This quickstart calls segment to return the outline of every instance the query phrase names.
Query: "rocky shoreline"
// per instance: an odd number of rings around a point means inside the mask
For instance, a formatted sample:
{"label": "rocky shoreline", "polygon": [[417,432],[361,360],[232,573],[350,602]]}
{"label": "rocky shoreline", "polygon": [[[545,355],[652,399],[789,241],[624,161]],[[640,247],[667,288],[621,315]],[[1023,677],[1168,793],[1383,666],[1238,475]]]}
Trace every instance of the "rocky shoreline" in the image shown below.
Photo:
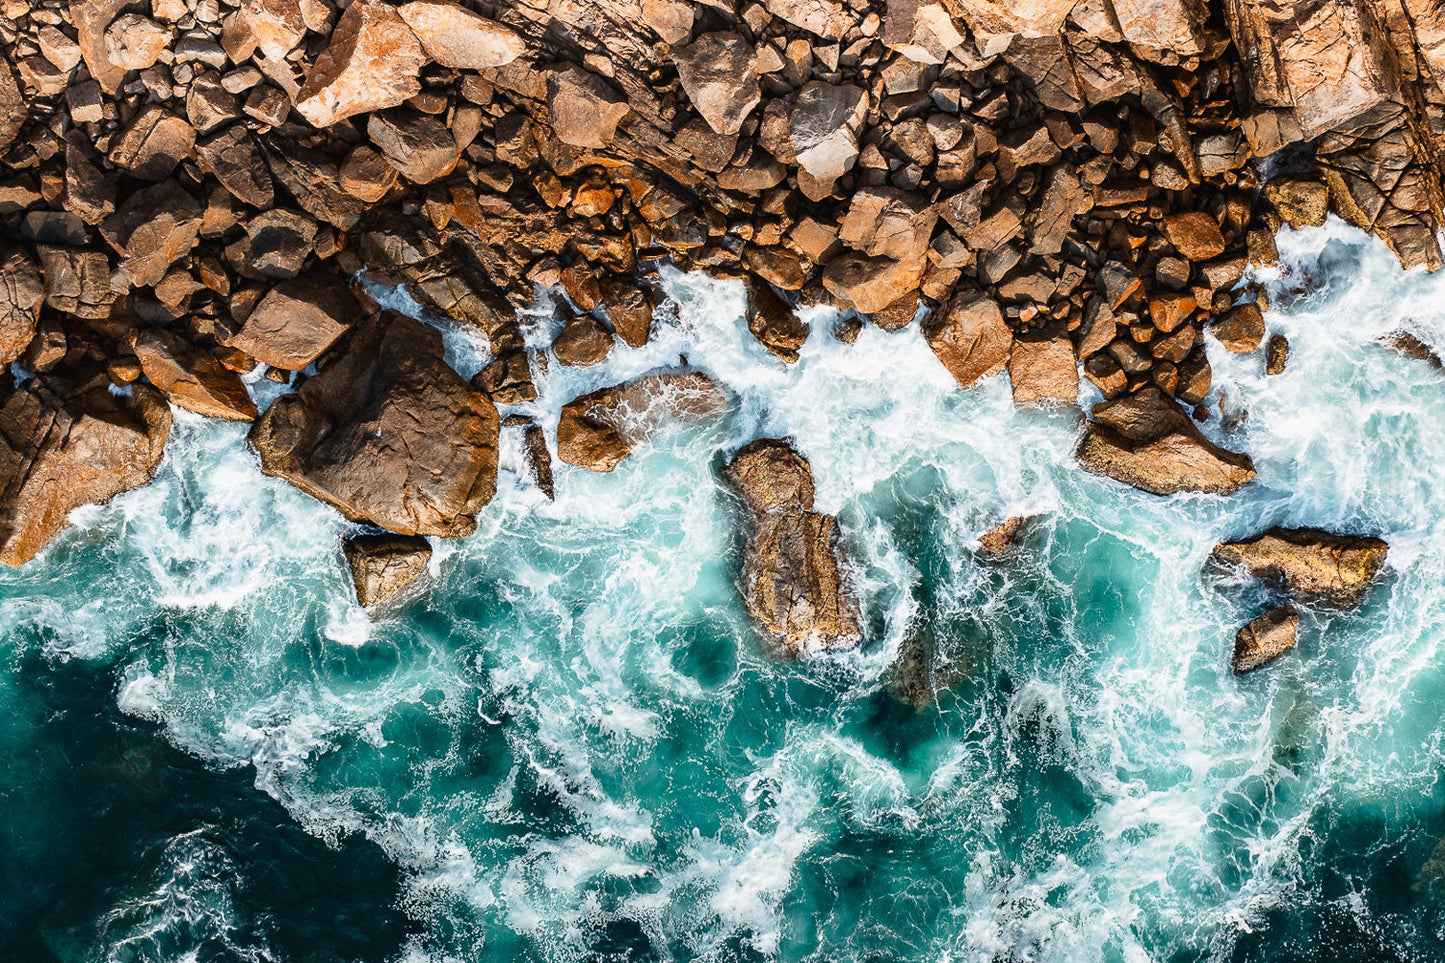
{"label": "rocky shoreline", "polygon": [[[891,331],[915,324],[960,386],[1006,371],[1019,405],[1077,404],[1081,372],[1105,397],[1080,437],[1081,466],[1153,493],[1232,492],[1255,476],[1249,455],[1220,449],[1195,426],[1214,417],[1205,337],[1283,371],[1289,345],[1265,329],[1266,292],[1247,281],[1248,265],[1271,265],[1280,227],[1322,224],[1330,212],[1382,238],[1406,267],[1438,268],[1445,96],[1445,11],[1424,0],[1048,0],[1012,7],[981,0],[474,0],[239,0],[5,0],[0,42],[0,362],[13,363],[0,404],[0,562],[23,565],[60,532],[70,511],[148,482],[160,460],[173,405],[208,416],[249,422],[262,467],[363,522],[405,537],[466,535],[495,490],[499,425],[523,423],[535,481],[551,494],[551,454],[542,428],[505,408],[533,400],[538,365],[595,365],[616,346],[648,343],[660,262],[746,281],[750,334],[786,364],[810,337],[854,338],[863,322]],[[791,649],[812,632],[837,641],[859,634],[833,559],[832,522],[807,500],[753,512],[746,579],[753,616]],[[564,409],[553,450],[567,464],[611,471],[661,415],[704,416],[726,402],[705,376],[679,368],[578,398]],[[493,360],[468,384],[444,363],[437,333],[370,303],[364,281],[401,284],[425,307],[486,335]],[[347,549],[360,591],[374,570],[379,598],[426,566],[414,542]],[[542,286],[562,289],[569,317],[549,352],[528,349],[516,316]],[[257,369],[296,388],[259,417],[240,377]],[[793,309],[821,303],[850,313],[831,331],[809,330]]]}

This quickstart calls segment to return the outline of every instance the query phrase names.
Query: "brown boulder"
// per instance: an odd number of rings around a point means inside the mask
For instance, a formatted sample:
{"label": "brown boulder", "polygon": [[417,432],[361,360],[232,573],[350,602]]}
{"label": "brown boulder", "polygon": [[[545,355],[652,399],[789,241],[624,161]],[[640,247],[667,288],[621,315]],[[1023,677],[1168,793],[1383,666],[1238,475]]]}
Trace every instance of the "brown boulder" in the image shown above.
{"label": "brown boulder", "polygon": [[295,108],[310,124],[321,129],[353,115],[398,106],[420,91],[419,72],[428,60],[419,40],[396,9],[381,0],[357,0],[345,9],[332,33],[327,49],[319,56],[295,98]]}
{"label": "brown boulder", "polygon": [[238,375],[224,367],[214,356],[176,335],[161,329],[151,328],[138,333],[132,343],[144,376],[175,405],[204,416],[227,420],[252,421],[258,412]]}
{"label": "brown boulder", "polygon": [[42,376],[33,378],[10,391],[0,408],[0,563],[17,566],[31,560],[67,526],[70,513],[82,505],[106,502],[119,493],[149,483],[159,465],[171,425],[171,412],[158,392],[144,385],[133,385],[125,397],[113,396],[104,377],[80,386]]}
{"label": "brown boulder", "polygon": [[715,133],[725,135],[737,134],[749,114],[762,98],[756,66],[757,58],[753,46],[738,33],[719,32],[701,35],[690,45],[672,50],[671,54],[684,90],[694,106]]}
{"label": "brown boulder", "polygon": [[441,333],[411,319],[388,313],[363,322],[341,357],[321,373],[304,381],[296,394],[280,397],[256,423],[249,440],[260,455],[263,473],[282,478],[337,509],[350,520],[367,522],[400,534],[464,537],[476,529],[475,516],[495,494],[499,417],[491,401],[460,378],[444,361]]}
{"label": "brown boulder", "polygon": [[184,119],[158,105],[152,104],[142,108],[125,128],[110,150],[109,157],[114,164],[137,179],[159,181],[169,177],[180,162],[190,154],[196,143],[196,130]]}
{"label": "brown boulder", "polygon": [[844,6],[836,0],[763,0],[763,5],[769,13],[793,25],[825,39],[840,40],[856,22]]}
{"label": "brown boulder", "polygon": [[1078,366],[1072,343],[1062,324],[1055,324],[1035,333],[1020,336],[1014,339],[1008,363],[1014,401],[1018,405],[1059,403],[1072,404],[1078,400],[1079,382]]}
{"label": "brown boulder", "polygon": [[608,279],[601,283],[602,304],[618,338],[630,347],[639,348],[646,345],[650,336],[654,307],[649,291],[633,283],[619,279]]}
{"label": "brown boulder", "polygon": [[525,52],[525,42],[521,36],[506,26],[478,15],[458,4],[441,0],[413,0],[400,6],[397,11],[419,40],[427,55],[442,66],[466,70],[484,70],[503,66],[515,60]]}
{"label": "brown boulder", "polygon": [[547,74],[546,90],[549,120],[555,134],[562,143],[576,147],[599,149],[606,147],[614,139],[617,127],[631,109],[625,97],[603,78],[576,64],[564,64],[550,68]]}
{"label": "brown boulder", "polygon": [[360,312],[359,306],[341,281],[330,274],[318,271],[277,285],[271,289],[250,314],[239,332],[228,341],[229,345],[270,366],[287,370],[300,370],[308,366],[339,340],[355,321]]}
{"label": "brown boulder", "polygon": [[1016,546],[1029,520],[1028,516],[1013,516],[980,535],[979,555],[990,561],[998,561],[1006,559]]}
{"label": "brown boulder", "polygon": [[801,321],[794,310],[765,282],[750,276],[747,283],[748,301],[746,316],[750,333],[772,353],[788,364],[797,363],[800,349],[808,337],[809,327]]}
{"label": "brown boulder", "polygon": [[122,265],[135,286],[153,286],[159,283],[171,265],[190,253],[198,238],[203,212],[202,206],[173,179],[133,193],[123,202],[117,212],[101,225],[101,233],[122,258]]}
{"label": "brown boulder", "polygon": [[750,615],[785,656],[794,657],[811,651],[850,648],[860,640],[856,605],[839,571],[836,518],[812,511],[813,486],[810,465],[784,440],[760,439],[739,450],[723,475],[749,506],[750,528],[743,568],[744,603]]}
{"label": "brown boulder", "polygon": [[1258,349],[1265,334],[1265,323],[1261,310],[1255,304],[1243,304],[1235,307],[1218,319],[1210,326],[1210,330],[1226,349],[1234,353],[1251,353]]}
{"label": "brown boulder", "polygon": [[582,367],[598,364],[606,359],[613,346],[613,334],[599,321],[590,315],[581,315],[569,321],[552,343],[552,350],[559,363],[567,366]]}
{"label": "brown boulder", "polygon": [[1272,528],[1252,539],[1215,545],[1211,560],[1220,565],[1241,567],[1254,577],[1276,583],[1293,596],[1326,600],[1344,606],[1354,606],[1361,602],[1386,560],[1388,545],[1381,538],[1339,535],[1316,529]]}
{"label": "brown boulder", "polygon": [[1207,440],[1189,416],[1155,387],[1147,387],[1133,395],[1096,405],[1092,412],[1097,420],[1088,424],[1075,456],[1083,468],[1155,494],[1171,494],[1190,491],[1229,495],[1256,476],[1250,456],[1228,451]]}
{"label": "brown boulder", "polygon": [[1003,370],[1007,364],[1013,347],[1013,334],[1005,322],[1000,307],[996,301],[975,291],[963,291],[954,297],[946,311],[934,311],[924,320],[922,333],[939,360],[963,387]]}
{"label": "brown boulder", "polygon": [[1169,241],[1183,257],[1193,262],[1206,261],[1223,253],[1226,246],[1218,221],[1203,211],[1187,211],[1169,216],[1164,223],[1164,232]]}
{"label": "brown boulder", "polygon": [[358,601],[363,607],[370,608],[387,602],[399,596],[425,572],[432,556],[431,545],[424,537],[388,534],[353,535],[343,541],[343,553],[351,573]]}
{"label": "brown boulder", "polygon": [[1294,649],[1299,618],[1296,611],[1292,605],[1284,605],[1272,609],[1240,628],[1236,636],[1231,661],[1234,672],[1243,674],[1255,670]]}
{"label": "brown boulder", "polygon": [[401,109],[373,114],[368,118],[367,131],[371,141],[402,176],[416,184],[428,184],[448,174],[457,166],[461,150],[452,133],[439,119],[413,110]]}
{"label": "brown boulder", "polygon": [[694,419],[704,418],[720,412],[727,404],[726,398],[710,379],[699,373],[647,375],[624,384],[602,389],[576,398],[563,407],[557,431],[557,455],[563,462],[597,472],[609,472],[651,433],[657,422],[666,415]]}

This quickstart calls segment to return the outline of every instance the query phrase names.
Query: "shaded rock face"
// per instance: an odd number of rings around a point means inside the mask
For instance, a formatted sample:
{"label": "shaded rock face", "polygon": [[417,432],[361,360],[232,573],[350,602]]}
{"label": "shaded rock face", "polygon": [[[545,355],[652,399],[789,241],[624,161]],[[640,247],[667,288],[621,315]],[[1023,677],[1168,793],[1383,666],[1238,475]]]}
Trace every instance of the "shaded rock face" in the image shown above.
{"label": "shaded rock face", "polygon": [[699,373],[666,373],[644,376],[627,383],[602,389],[576,398],[563,407],[557,431],[557,456],[566,463],[598,472],[610,472],[668,416],[693,420],[710,417],[721,412],[727,403],[726,397],[709,378]]}
{"label": "shaded rock face", "polygon": [[146,385],[133,385],[126,396],[113,397],[104,378],[79,385],[41,375],[11,389],[0,407],[0,562],[14,566],[30,561],[66,527],[70,513],[82,505],[106,502],[116,495],[150,482],[159,466],[171,425],[171,411],[158,391]]}
{"label": "shaded rock face", "polygon": [[1236,636],[1231,661],[1232,668],[1237,673],[1246,673],[1257,669],[1287,653],[1295,647],[1299,618],[1294,606],[1282,605],[1269,611],[1240,628]]}
{"label": "shaded rock face", "polygon": [[343,541],[343,553],[351,573],[359,603],[366,608],[377,606],[397,598],[416,582],[426,571],[432,555],[430,543],[423,537],[390,534],[353,535]]}
{"label": "shaded rock face", "polygon": [[739,450],[723,473],[725,478],[743,500],[751,515],[743,572],[744,601],[751,618],[787,656],[852,647],[860,641],[856,601],[851,597],[839,569],[836,518],[813,511],[813,483],[810,465],[783,439],[760,439]]}
{"label": "shaded rock face", "polygon": [[1254,577],[1277,584],[1292,596],[1304,599],[1318,599],[1342,606],[1358,606],[1376,579],[1386,560],[1389,546],[1381,538],[1335,534],[1316,529],[1272,528],[1252,539],[1216,545],[1210,559],[1218,565],[1240,567]]}
{"label": "shaded rock face", "polygon": [[175,405],[198,414],[226,420],[251,421],[257,416],[257,410],[238,375],[227,369],[212,355],[199,349],[184,339],[170,332],[152,328],[138,333],[132,343],[144,376]]}
{"label": "shaded rock face", "polygon": [[1093,413],[1096,420],[1088,425],[1075,455],[1082,467],[1157,495],[1191,492],[1230,494],[1256,476],[1250,456],[1218,447],[1200,432],[1188,415],[1156,388],[1147,388],[1137,394],[1095,406]]}
{"label": "shaded rock face", "polygon": [[260,456],[263,472],[284,479],[334,507],[350,520],[366,522],[399,534],[462,537],[476,530],[475,516],[495,494],[499,417],[491,401],[460,378],[444,361],[441,333],[395,313],[370,319],[360,327],[338,360],[321,373],[305,381],[297,393],[278,399],[254,425],[249,440]]}

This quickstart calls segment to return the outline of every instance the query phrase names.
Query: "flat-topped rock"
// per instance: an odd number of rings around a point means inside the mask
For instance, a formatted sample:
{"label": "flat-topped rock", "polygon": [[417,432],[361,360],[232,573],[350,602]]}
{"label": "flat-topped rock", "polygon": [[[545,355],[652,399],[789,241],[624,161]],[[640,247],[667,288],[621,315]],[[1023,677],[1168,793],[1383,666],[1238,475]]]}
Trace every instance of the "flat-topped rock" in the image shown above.
{"label": "flat-topped rock", "polygon": [[1372,536],[1340,535],[1313,528],[1291,529],[1276,527],[1250,539],[1218,544],[1210,556],[1216,564],[1240,567],[1254,577],[1275,583],[1292,595],[1307,599],[1321,599],[1343,606],[1358,606],[1375,581],[1386,560],[1389,545],[1383,540]]}
{"label": "flat-topped rock", "polygon": [[357,0],[345,9],[332,33],[328,47],[316,61],[295,99],[295,109],[312,125],[322,129],[354,115],[398,106],[420,91],[419,73],[428,60],[421,43],[396,8],[380,0]]}
{"label": "flat-topped rock", "polygon": [[1297,611],[1290,605],[1283,605],[1266,612],[1239,629],[1235,639],[1231,662],[1233,670],[1237,673],[1247,673],[1268,664],[1294,648],[1299,619]]}
{"label": "flat-topped rock", "polygon": [[433,553],[430,543],[423,537],[385,533],[353,535],[342,540],[343,553],[352,577],[359,603],[366,608],[380,606],[399,597],[425,573]]}
{"label": "flat-topped rock", "polygon": [[177,406],[204,416],[235,421],[252,421],[258,413],[238,374],[225,368],[214,356],[173,333],[157,328],[148,328],[138,333],[133,340],[133,347],[145,378]]}

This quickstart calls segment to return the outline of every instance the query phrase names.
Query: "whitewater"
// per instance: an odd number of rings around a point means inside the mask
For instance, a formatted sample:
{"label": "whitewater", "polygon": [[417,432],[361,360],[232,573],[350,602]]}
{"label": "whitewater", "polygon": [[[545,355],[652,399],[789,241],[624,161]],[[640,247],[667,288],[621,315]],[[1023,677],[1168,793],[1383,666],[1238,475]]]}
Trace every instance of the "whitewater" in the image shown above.
{"label": "whitewater", "polygon": [[[1234,496],[1154,497],[1079,470],[1071,461],[1081,411],[1015,408],[1005,375],[960,390],[917,333],[865,327],[853,346],[836,341],[820,308],[796,366],[784,366],[747,334],[742,285],[667,270],[654,341],[584,370],[551,365],[527,407],[553,439],[560,406],[578,394],[686,360],[729,392],[728,414],[709,423],[665,426],[609,475],[557,465],[555,503],[526,478],[519,428],[504,428],[499,492],[469,539],[437,543],[426,586],[402,605],[369,615],[357,606],[338,548],[348,524],[331,509],[261,472],[240,427],[180,413],[155,483],[75,515],[76,526],[32,565],[0,574],[0,943],[17,959],[141,961],[932,961],[1437,960],[1445,958],[1445,651],[1445,373],[1377,342],[1400,329],[1445,348],[1445,277],[1402,272],[1382,245],[1336,222],[1279,237],[1283,266],[1256,274],[1271,292],[1270,329],[1291,342],[1286,373],[1267,378],[1262,354],[1231,356],[1210,338],[1212,439],[1254,456],[1259,477]],[[761,436],[788,436],[813,465],[819,510],[838,515],[867,632],[859,652],[784,663],[770,657],[748,623],[736,586],[743,516],[718,476],[728,454]],[[1212,545],[1276,524],[1381,534],[1392,546],[1384,579],[1356,612],[1302,608],[1299,649],[1250,677],[1234,677],[1228,659],[1235,629],[1271,604],[1269,589],[1203,572]],[[1018,514],[1032,517],[1017,557],[998,565],[976,556],[979,534]],[[918,708],[897,698],[898,664],[922,654],[939,696]],[[428,317],[446,333],[449,361],[467,378],[487,361],[485,341]],[[523,320],[530,346],[550,344],[558,294],[545,292]],[[285,389],[258,378],[250,386],[263,406]],[[419,313],[400,291],[376,291],[385,305]]]}

